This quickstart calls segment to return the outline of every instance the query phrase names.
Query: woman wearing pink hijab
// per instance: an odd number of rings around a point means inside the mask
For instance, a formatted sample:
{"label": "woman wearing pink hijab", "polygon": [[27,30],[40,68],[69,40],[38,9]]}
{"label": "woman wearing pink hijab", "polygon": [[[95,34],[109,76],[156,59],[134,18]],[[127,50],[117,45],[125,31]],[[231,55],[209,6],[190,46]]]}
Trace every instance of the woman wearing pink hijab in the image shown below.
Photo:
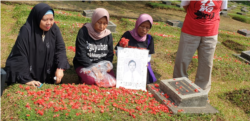
{"label": "woman wearing pink hijab", "polygon": [[[109,14],[107,10],[102,8],[97,8],[94,12],[92,16],[92,20],[91,23],[86,23],[79,31],[76,40],[76,51],[75,56],[73,61],[74,67],[82,83],[88,84],[90,85],[95,84],[95,78],[89,76],[89,74],[84,73],[83,74],[81,70],[89,67],[101,61],[108,61],[112,63],[114,54],[113,53],[113,39],[110,30],[106,29],[109,19]],[[108,70],[107,72],[114,77],[114,73],[113,70]],[[94,68],[98,71],[100,71],[100,69],[98,68]]]}
{"label": "woman wearing pink hijab", "polygon": [[[124,38],[129,39],[128,47],[135,48],[142,48],[147,49],[149,50],[148,65],[147,84],[155,82],[158,79],[156,79],[151,67],[150,61],[151,59],[151,54],[154,54],[154,43],[153,38],[151,35],[147,34],[152,27],[153,23],[153,20],[151,16],[147,14],[141,14],[137,20],[134,29],[130,31],[126,31],[122,36],[121,38]],[[116,50],[118,45],[119,46],[120,46],[118,41],[118,43],[115,48]]]}

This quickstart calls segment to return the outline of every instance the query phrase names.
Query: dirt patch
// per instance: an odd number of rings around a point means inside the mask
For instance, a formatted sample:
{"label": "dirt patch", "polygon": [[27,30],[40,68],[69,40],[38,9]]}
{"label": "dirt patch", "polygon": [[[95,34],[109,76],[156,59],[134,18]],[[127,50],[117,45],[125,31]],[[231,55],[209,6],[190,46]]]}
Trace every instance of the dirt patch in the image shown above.
{"label": "dirt patch", "polygon": [[226,100],[228,100],[233,104],[239,107],[244,110],[244,111],[250,118],[250,88],[245,89],[241,89],[239,90],[235,88],[235,90],[231,92],[227,93],[224,94],[219,97]]}
{"label": "dirt patch", "polygon": [[239,52],[246,50],[246,46],[240,44],[231,40],[225,40],[227,41],[223,41],[222,44],[229,48],[229,49]]}

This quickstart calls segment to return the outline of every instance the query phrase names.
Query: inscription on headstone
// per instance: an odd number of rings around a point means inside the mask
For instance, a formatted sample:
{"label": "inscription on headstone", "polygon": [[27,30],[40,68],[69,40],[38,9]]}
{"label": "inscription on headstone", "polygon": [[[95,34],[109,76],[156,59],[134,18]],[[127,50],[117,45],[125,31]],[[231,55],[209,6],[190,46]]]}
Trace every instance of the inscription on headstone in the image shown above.
{"label": "inscription on headstone", "polygon": [[171,1],[162,1],[162,3],[167,5],[171,5]]}
{"label": "inscription on headstone", "polygon": [[168,24],[171,26],[173,26],[177,27],[182,28],[183,24],[183,22],[178,20],[168,20],[167,23]]}
{"label": "inscription on headstone", "polygon": [[5,69],[4,71],[1,67],[1,97],[3,92],[4,91],[6,78],[6,74]]}
{"label": "inscription on headstone", "polygon": [[250,31],[246,29],[241,29],[236,32],[240,34],[241,34],[247,37],[250,37]]}
{"label": "inscription on headstone", "polygon": [[[168,83],[174,88],[180,92],[180,94],[182,94],[183,95],[196,93],[195,90],[196,89],[192,86],[188,84],[189,83],[184,80],[179,80],[181,81],[173,81]],[[199,92],[198,89],[197,92]]]}
{"label": "inscription on headstone", "polygon": [[83,16],[89,17],[87,18],[91,18],[93,13],[95,10],[83,10],[83,14],[82,12]]}

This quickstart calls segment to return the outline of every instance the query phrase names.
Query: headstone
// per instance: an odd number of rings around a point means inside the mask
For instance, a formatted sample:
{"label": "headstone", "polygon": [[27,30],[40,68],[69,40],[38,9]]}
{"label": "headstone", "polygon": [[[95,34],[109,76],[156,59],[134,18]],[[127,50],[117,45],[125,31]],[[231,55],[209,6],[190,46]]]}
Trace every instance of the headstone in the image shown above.
{"label": "headstone", "polygon": [[3,92],[4,91],[6,78],[6,74],[5,70],[1,68],[1,97]]}
{"label": "headstone", "polygon": [[82,15],[87,17],[90,18],[91,18],[93,13],[95,10],[83,10],[83,11]]}
{"label": "headstone", "polygon": [[226,8],[228,9],[224,9],[224,11],[229,11],[233,8]]}
{"label": "headstone", "polygon": [[116,32],[116,26],[113,22],[109,21],[107,28],[108,29],[112,32]]}
{"label": "headstone", "polygon": [[227,16],[227,11],[221,11],[220,14],[222,16]]}
{"label": "headstone", "polygon": [[241,29],[236,32],[240,34],[241,34],[247,37],[250,37],[250,31],[246,29]]}
{"label": "headstone", "polygon": [[162,1],[162,3],[167,5],[171,5],[171,1]]}
{"label": "headstone", "polygon": [[148,86],[148,90],[153,94],[156,99],[164,104],[175,114],[179,112],[186,113],[196,114],[211,113],[218,113],[218,111],[207,102],[208,94],[202,89],[195,84],[191,82],[188,78],[184,77],[180,77],[182,78],[178,78],[165,80],[160,81],[159,87],[158,87],[153,84],[149,84]]}
{"label": "headstone", "polygon": [[246,51],[242,51],[241,53],[241,57],[242,57],[250,61],[250,50]]}
{"label": "headstone", "polygon": [[246,15],[246,13],[238,12],[237,13],[237,14],[242,15]]}
{"label": "headstone", "polygon": [[181,5],[180,4],[176,4],[176,8],[177,7],[181,8]]}
{"label": "headstone", "polygon": [[242,9],[241,7],[241,11],[244,12],[248,12],[247,8],[243,7]]}
{"label": "headstone", "polygon": [[177,27],[182,28],[183,24],[183,22],[178,20],[168,20],[167,23],[168,24],[171,26],[173,26]]}
{"label": "headstone", "polygon": [[231,8],[234,9],[238,6],[235,5],[232,5]]}

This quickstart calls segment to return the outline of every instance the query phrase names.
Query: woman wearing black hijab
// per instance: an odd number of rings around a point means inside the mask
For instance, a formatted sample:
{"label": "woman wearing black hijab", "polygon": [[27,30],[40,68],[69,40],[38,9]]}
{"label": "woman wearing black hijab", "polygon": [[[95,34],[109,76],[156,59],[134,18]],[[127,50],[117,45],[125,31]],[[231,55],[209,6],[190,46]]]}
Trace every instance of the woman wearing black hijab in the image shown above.
{"label": "woman wearing black hijab", "polygon": [[[21,28],[15,44],[7,60],[5,69],[7,73],[7,80],[8,78],[7,84],[9,85],[16,82],[29,85],[38,86],[42,83],[60,83],[63,76],[64,75],[63,70],[69,68],[69,64],[67,60],[65,46],[62,36],[58,27],[54,22],[54,12],[52,8],[48,5],[44,3],[40,3],[33,7],[30,13],[26,22]],[[56,76],[56,81],[53,80],[54,76]]]}

